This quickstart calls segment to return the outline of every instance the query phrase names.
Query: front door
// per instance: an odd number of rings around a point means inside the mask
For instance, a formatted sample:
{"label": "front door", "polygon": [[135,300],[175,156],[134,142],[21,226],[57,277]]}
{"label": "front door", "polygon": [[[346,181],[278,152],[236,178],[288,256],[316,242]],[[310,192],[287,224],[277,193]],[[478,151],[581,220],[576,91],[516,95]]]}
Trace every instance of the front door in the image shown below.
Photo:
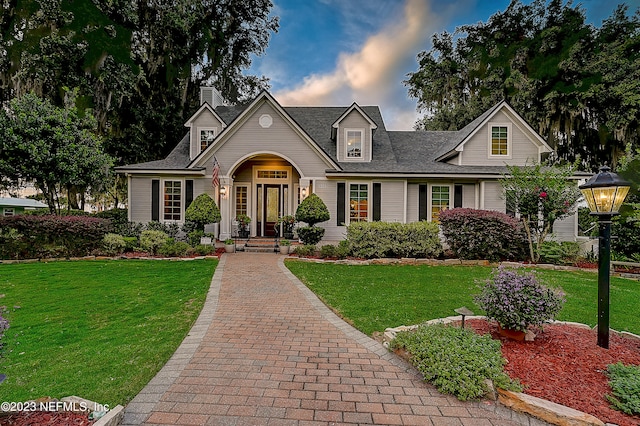
{"label": "front door", "polygon": [[275,227],[280,216],[281,196],[281,185],[268,185],[264,185],[264,194],[263,198],[264,202],[263,207],[263,217],[265,218],[264,225],[264,236],[273,237],[275,236]]}

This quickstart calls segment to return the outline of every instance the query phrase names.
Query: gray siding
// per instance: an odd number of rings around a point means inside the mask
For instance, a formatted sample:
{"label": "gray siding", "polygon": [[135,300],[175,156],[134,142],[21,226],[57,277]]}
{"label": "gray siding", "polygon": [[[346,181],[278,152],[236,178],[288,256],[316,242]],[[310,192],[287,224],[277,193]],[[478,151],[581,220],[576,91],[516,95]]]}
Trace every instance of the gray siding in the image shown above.
{"label": "gray siding", "polygon": [[346,228],[343,226],[337,226],[336,222],[337,214],[337,181],[323,180],[319,179],[313,181],[313,192],[317,194],[324,202],[330,213],[330,220],[318,224],[316,225],[325,228],[325,234],[323,238],[323,242],[339,241],[346,237]]}
{"label": "gray siding", "polygon": [[406,204],[407,208],[407,222],[418,222],[419,205],[419,185],[411,183],[407,185],[407,200]]}
{"label": "gray siding", "polygon": [[493,210],[498,211],[504,213],[506,212],[506,205],[505,201],[502,196],[502,189],[500,183],[496,182],[489,181],[484,183],[484,210]]}
{"label": "gray siding", "polygon": [[[491,121],[481,127],[465,145],[462,154],[462,158],[461,165],[471,165],[502,166],[506,164],[515,165],[524,165],[539,161],[538,147],[531,140],[528,134],[522,131],[510,117],[502,111],[501,111],[493,117]],[[504,157],[489,157],[489,146],[491,127],[494,125],[510,124],[511,123],[510,129],[511,133],[511,152],[510,158]],[[456,158],[454,164],[458,164]]]}
{"label": "gray siding", "polygon": [[129,214],[130,220],[134,222],[145,223],[151,221],[151,181],[155,178],[147,177],[139,177],[133,176],[130,180],[130,200],[135,200],[135,203],[129,203]]}
{"label": "gray siding", "polygon": [[[291,161],[296,168],[306,177],[317,177],[324,176],[326,169],[330,166],[321,158],[319,153],[309,146],[302,138],[279,113],[268,104],[263,103],[257,110],[250,114],[238,129],[223,140],[219,140],[216,144],[221,144],[219,148],[215,151],[215,155],[220,165],[222,175],[228,175],[231,167],[241,159],[257,153],[273,153]],[[273,118],[273,124],[268,128],[262,128],[258,121],[262,114],[268,114]],[[207,167],[207,175],[211,176],[212,171],[212,155],[199,161],[198,165]]]}
{"label": "gray siding", "polygon": [[475,185],[473,184],[463,184],[463,193],[462,208],[476,208],[476,201],[475,196],[476,198]]}
{"label": "gray siding", "polygon": [[562,220],[554,222],[552,239],[556,241],[576,241],[577,229],[577,213],[576,213]]}
{"label": "gray siding", "polygon": [[[371,157],[371,139],[372,133],[370,128],[370,124],[366,118],[361,115],[358,111],[354,109],[340,122],[337,131],[337,157],[338,161],[345,161],[350,162],[354,161],[361,162],[369,162]],[[351,129],[355,130],[360,129],[363,131],[363,136],[362,157],[357,159],[347,158],[345,154],[346,150],[345,129]]]}

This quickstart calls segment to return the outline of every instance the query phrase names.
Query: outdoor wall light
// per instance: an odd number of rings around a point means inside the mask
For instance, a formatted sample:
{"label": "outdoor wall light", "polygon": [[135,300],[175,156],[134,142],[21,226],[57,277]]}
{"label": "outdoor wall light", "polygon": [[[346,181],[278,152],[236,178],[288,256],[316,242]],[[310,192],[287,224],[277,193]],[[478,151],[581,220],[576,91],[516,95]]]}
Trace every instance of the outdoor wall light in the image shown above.
{"label": "outdoor wall light", "polygon": [[220,194],[222,198],[226,198],[227,191],[227,187],[225,186],[221,186],[220,190]]}
{"label": "outdoor wall light", "polygon": [[301,194],[303,199],[306,198],[307,193],[307,189],[308,188],[305,187],[301,188]]}
{"label": "outdoor wall light", "polygon": [[610,302],[609,298],[610,288],[610,255],[611,221],[613,216],[619,214],[619,210],[630,188],[630,184],[611,171],[609,167],[604,166],[599,169],[599,174],[593,176],[584,184],[579,187],[588,205],[592,215],[598,216],[599,224],[598,287],[598,346],[609,349],[609,316]]}

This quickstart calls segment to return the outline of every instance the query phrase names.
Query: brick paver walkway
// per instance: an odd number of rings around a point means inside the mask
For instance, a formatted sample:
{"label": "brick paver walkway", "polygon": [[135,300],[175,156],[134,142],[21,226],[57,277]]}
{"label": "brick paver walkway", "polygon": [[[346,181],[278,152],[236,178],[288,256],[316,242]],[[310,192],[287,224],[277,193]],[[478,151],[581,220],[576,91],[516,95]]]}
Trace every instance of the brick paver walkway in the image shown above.
{"label": "brick paver walkway", "polygon": [[416,371],[377,342],[349,326],[328,309],[284,267],[283,256],[270,253],[237,253],[224,255],[215,273],[203,312],[189,335],[168,363],[139,395],[127,406],[122,424],[221,425],[318,425],[353,424],[402,425],[445,425],[484,426],[529,424],[529,420],[493,402],[463,403],[450,396],[444,396],[422,381]]}

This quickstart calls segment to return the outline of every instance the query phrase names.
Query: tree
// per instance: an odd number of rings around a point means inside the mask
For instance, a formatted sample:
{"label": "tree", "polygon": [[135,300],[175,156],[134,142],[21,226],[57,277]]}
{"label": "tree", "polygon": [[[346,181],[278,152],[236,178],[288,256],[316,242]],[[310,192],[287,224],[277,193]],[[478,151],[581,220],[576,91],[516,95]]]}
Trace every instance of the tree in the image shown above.
{"label": "tree", "polygon": [[433,36],[433,48],[418,55],[419,69],[405,81],[410,95],[418,100],[418,107],[426,116],[415,125],[420,128],[432,130],[458,130],[499,101],[505,99],[554,147],[560,159],[573,162],[580,157],[582,167],[594,170],[605,162],[615,165],[627,142],[637,148],[640,143],[640,99],[637,95],[640,88],[640,8],[633,17],[629,15],[627,6],[621,4],[599,29],[586,23],[584,9],[562,0],[535,0],[525,6],[520,0],[512,0],[506,10],[495,14],[486,22],[459,27],[454,34],[444,33]]}
{"label": "tree", "polygon": [[517,212],[522,220],[528,240],[531,260],[536,263],[539,259],[540,247],[549,235],[555,222],[569,216],[574,212],[576,203],[581,195],[576,182],[570,179],[575,167],[546,167],[539,164],[534,166],[507,166],[509,172],[500,181],[503,189],[508,209]]}
{"label": "tree", "polygon": [[94,132],[97,123],[90,114],[81,115],[75,105],[72,93],[67,100],[67,104],[63,108],[54,106],[50,102],[31,93],[10,101],[8,109],[0,110],[0,173],[6,186],[19,181],[32,181],[43,194],[52,214],[61,210],[60,195],[64,191],[69,199],[68,208],[76,204],[75,193],[85,194],[86,190],[99,183],[106,175],[111,165],[111,158],[103,152],[100,139]]}
{"label": "tree", "polygon": [[196,108],[200,86],[213,83],[227,100],[234,102],[246,100],[268,86],[266,78],[242,73],[251,65],[251,55],[260,55],[266,50],[270,33],[278,30],[278,18],[269,15],[273,5],[270,0],[258,0],[247,2],[240,0],[112,0],[108,1],[88,0],[5,0],[0,18],[0,103],[32,91],[56,105],[63,106],[63,87],[78,88],[78,108],[91,108],[98,122],[98,132],[104,136],[105,150],[113,156],[118,164],[146,161],[165,157],[184,132],[183,123]]}

